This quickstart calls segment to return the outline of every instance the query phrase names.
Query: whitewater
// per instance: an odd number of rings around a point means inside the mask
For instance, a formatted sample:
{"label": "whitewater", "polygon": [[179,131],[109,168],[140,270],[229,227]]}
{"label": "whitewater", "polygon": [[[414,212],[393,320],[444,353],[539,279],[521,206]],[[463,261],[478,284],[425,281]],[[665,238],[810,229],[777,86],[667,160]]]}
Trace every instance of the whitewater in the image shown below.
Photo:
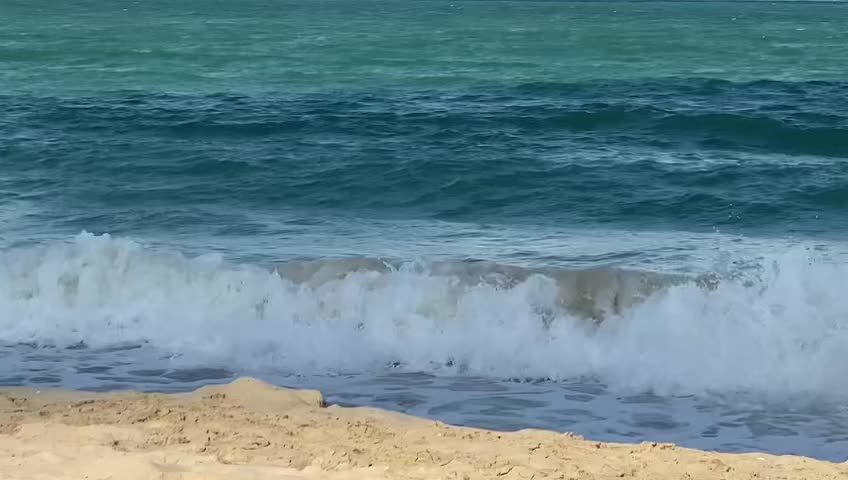
{"label": "whitewater", "polygon": [[656,394],[752,394],[765,398],[802,397],[839,400],[848,398],[848,389],[841,380],[848,372],[848,299],[844,294],[846,268],[801,247],[765,261],[758,270],[734,278],[700,277],[609,269],[576,271],[557,268],[534,270],[486,263],[406,262],[364,258],[345,258],[258,265],[227,262],[219,255],[188,256],[149,248],[129,239],[83,233],[71,241],[3,250],[0,271],[0,340],[7,343],[30,343],[42,346],[102,348],[120,345],[144,345],[175,357],[174,362],[250,370],[274,369],[303,374],[382,373],[388,369],[436,374],[562,380],[591,377],[620,392],[652,392]]}

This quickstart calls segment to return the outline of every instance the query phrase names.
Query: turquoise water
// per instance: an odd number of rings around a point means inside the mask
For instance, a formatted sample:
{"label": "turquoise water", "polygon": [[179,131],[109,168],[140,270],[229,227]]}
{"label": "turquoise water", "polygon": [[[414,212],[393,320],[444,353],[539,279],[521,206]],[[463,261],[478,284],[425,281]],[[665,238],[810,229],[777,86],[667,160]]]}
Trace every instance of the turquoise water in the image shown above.
{"label": "turquoise water", "polygon": [[51,2],[12,0],[2,6],[4,18],[13,18],[3,26],[3,89],[45,95],[84,94],[127,91],[185,93],[276,93],[298,89],[325,91],[338,88],[369,89],[392,86],[408,89],[514,85],[528,83],[574,83],[583,81],[667,77],[703,77],[737,81],[844,81],[847,34],[843,27],[844,3],[790,2],[562,2],[496,1],[456,2],[426,1],[215,1],[131,1],[107,4],[91,0],[56,5]]}
{"label": "turquoise water", "polygon": [[837,459],[844,450],[848,306],[844,298],[848,215],[848,5],[842,2],[288,1],[88,2],[6,1],[0,7],[0,84],[0,356],[0,383],[64,385],[95,389],[180,389],[250,373],[281,383],[323,388],[337,402],[386,406],[455,422],[507,429],[525,426],[574,430],[602,440],[671,440],[703,448],[791,452]]}

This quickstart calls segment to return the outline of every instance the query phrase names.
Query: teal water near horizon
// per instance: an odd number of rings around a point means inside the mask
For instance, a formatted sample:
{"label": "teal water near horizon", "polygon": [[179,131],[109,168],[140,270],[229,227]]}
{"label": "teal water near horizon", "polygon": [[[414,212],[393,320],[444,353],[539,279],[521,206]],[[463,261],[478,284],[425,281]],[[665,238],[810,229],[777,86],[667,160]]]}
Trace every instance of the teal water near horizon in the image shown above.
{"label": "teal water near horizon", "polygon": [[424,1],[258,1],[130,1],[107,4],[94,0],[59,5],[11,0],[2,6],[4,17],[15,19],[3,25],[3,92],[61,96],[124,92],[268,94],[300,90],[325,92],[340,89],[369,90],[393,86],[408,90],[509,86],[533,83],[578,83],[587,81],[701,77],[740,82],[762,81],[844,81],[847,34],[843,28],[844,2],[694,2]]}
{"label": "teal water near horizon", "polygon": [[291,385],[321,388],[340,403],[376,405],[486,428],[553,428],[616,441],[660,440],[731,451],[760,450],[843,459],[847,414],[848,304],[844,299],[848,235],[848,8],[846,2],[677,2],[241,0],[27,2],[14,0],[0,4],[0,106],[0,384],[179,390],[248,373]]}

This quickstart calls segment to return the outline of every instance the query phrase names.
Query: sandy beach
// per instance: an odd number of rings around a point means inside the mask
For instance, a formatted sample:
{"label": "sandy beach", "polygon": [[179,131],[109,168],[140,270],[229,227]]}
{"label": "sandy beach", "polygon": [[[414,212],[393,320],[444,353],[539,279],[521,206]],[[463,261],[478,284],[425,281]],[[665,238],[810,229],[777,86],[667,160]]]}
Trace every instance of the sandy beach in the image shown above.
{"label": "sandy beach", "polygon": [[0,390],[0,479],[113,479],[136,480],[161,479],[434,479],[542,479],[597,479],[632,478],[647,479],[730,478],[759,479],[834,479],[848,476],[847,466],[799,457],[706,453],[653,442],[634,445],[594,443],[569,434],[529,430],[507,433],[457,427],[376,409],[326,406],[320,392],[277,388],[247,377],[227,385],[202,388],[189,394],[90,393],[52,390],[10,389]]}

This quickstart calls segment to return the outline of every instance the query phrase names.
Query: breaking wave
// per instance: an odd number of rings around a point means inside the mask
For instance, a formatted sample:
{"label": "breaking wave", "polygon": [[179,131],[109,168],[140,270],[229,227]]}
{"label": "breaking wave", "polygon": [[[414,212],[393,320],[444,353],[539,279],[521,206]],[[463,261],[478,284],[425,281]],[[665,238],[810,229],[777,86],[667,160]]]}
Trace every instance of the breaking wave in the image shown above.
{"label": "breaking wave", "polygon": [[298,373],[379,372],[389,367],[437,373],[561,379],[591,376],[615,388],[649,390],[667,394],[744,391],[765,394],[802,394],[848,396],[844,379],[848,371],[848,297],[844,293],[845,266],[821,261],[803,248],[763,262],[757,271],[740,278],[697,277],[611,269],[586,270],[532,269],[484,263],[421,263],[365,258],[325,259],[266,266],[228,263],[218,255],[188,257],[147,248],[131,240],[83,233],[69,242],[8,249],[0,253],[0,341],[60,346],[84,345],[98,347],[127,343],[144,344],[188,361],[249,369],[268,368]]}

